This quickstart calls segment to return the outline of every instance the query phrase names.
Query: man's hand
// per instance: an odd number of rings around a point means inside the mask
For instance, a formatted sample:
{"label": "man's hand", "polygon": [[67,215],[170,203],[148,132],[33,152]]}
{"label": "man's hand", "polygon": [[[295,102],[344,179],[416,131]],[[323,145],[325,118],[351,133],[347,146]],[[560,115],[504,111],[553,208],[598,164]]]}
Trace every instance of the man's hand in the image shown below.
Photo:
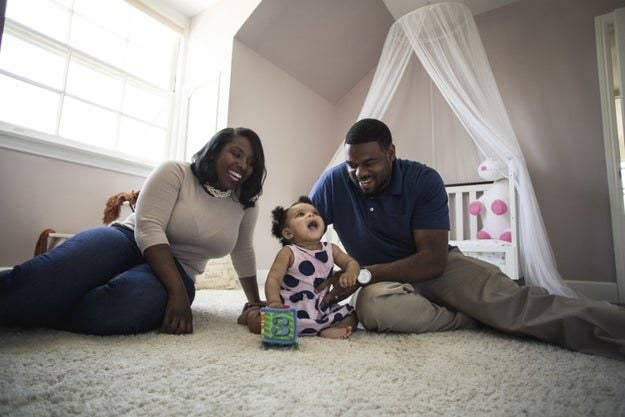
{"label": "man's hand", "polygon": [[[328,278],[314,289],[318,293],[331,286],[333,286],[324,297],[321,302],[319,307],[323,310],[330,306],[332,306],[352,295],[359,287],[354,282],[354,285],[345,287],[336,285],[337,282],[341,283],[341,276],[345,273],[342,271],[338,271]],[[345,281],[349,281],[348,277]]]}
{"label": "man's hand", "polygon": [[170,295],[167,303],[163,320],[160,331],[164,333],[175,334],[187,334],[193,332],[192,314],[189,300],[187,294],[185,293],[181,295]]}

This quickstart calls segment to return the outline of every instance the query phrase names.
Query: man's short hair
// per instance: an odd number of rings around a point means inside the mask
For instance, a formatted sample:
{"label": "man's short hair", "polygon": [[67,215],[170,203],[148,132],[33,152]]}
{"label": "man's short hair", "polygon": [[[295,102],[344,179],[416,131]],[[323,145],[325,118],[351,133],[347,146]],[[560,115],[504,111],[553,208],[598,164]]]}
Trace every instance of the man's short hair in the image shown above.
{"label": "man's short hair", "polygon": [[375,141],[379,144],[382,149],[387,149],[392,143],[392,136],[390,130],[386,124],[379,120],[370,118],[360,120],[353,125],[346,134],[345,143],[352,145],[365,143]]}

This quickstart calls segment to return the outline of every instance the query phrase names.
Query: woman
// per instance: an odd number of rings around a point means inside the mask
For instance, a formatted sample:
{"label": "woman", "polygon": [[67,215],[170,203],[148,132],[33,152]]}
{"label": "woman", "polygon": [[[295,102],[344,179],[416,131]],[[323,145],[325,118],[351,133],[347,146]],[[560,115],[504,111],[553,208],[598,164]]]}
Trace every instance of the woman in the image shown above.
{"label": "woman", "polygon": [[120,224],[91,229],[76,235],[58,247],[0,274],[0,325],[45,326],[82,333],[106,335],[140,333],[158,328],[167,333],[180,334],[193,332],[191,306],[195,294],[194,281],[196,275],[202,273],[208,259],[230,255],[249,303],[259,304],[259,298],[252,238],[259,208],[254,204],[261,193],[266,174],[263,149],[259,138],[252,130],[244,128],[226,128],[217,133],[194,157],[192,164],[169,161],[156,168],[147,179],[140,194],[135,213]]}

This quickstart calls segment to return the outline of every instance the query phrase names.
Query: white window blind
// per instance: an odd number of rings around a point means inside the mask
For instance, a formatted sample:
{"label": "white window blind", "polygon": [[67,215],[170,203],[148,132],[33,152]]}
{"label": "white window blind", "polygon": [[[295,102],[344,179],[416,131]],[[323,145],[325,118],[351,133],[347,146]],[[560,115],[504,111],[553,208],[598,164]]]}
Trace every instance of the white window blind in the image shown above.
{"label": "white window blind", "polygon": [[8,0],[5,25],[0,56],[0,121],[46,134],[45,139],[82,148],[153,164],[167,157],[171,132],[177,63],[182,33],[124,0]]}

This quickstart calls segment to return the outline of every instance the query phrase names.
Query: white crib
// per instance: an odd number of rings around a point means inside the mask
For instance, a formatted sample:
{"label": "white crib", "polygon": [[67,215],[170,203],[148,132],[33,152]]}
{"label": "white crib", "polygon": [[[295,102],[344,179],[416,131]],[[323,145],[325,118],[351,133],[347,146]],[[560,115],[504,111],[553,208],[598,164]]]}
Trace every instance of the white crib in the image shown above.
{"label": "white crib", "polygon": [[493,239],[487,240],[477,240],[477,232],[481,227],[478,217],[468,214],[468,204],[479,197],[492,186],[493,182],[481,182],[479,183],[455,184],[446,185],[446,189],[449,199],[450,225],[450,244],[459,248],[465,254],[480,259],[498,266],[504,273],[514,280],[518,280],[520,276],[519,264],[517,216],[517,202],[515,188],[508,183],[509,195],[510,218],[512,235],[512,242]]}
{"label": "white crib", "polygon": [[[520,276],[518,248],[517,217],[517,204],[516,193],[513,187],[509,185],[510,216],[512,236],[512,242],[497,240],[477,240],[477,232],[481,226],[479,219],[468,213],[468,206],[470,202],[478,198],[492,186],[493,182],[481,182],[479,183],[454,184],[446,185],[446,190],[449,198],[450,226],[450,244],[459,248],[465,254],[480,259],[498,266],[502,271],[512,279],[518,280]],[[323,240],[337,244],[344,250],[339,238],[332,225],[329,225]]]}

